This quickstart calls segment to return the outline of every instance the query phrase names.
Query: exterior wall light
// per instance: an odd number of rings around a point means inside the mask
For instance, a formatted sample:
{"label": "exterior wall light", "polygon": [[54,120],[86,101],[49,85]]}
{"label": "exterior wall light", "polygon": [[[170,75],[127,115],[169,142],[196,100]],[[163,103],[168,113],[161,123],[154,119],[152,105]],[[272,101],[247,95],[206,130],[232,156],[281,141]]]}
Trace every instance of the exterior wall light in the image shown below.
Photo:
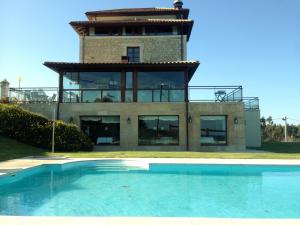
{"label": "exterior wall light", "polygon": [[129,116],[127,119],[127,123],[130,124],[131,122],[131,118]]}
{"label": "exterior wall light", "polygon": [[236,116],[234,119],[234,124],[238,124],[238,118]]}
{"label": "exterior wall light", "polygon": [[192,123],[192,118],[190,114],[188,117],[188,122],[191,123]]}

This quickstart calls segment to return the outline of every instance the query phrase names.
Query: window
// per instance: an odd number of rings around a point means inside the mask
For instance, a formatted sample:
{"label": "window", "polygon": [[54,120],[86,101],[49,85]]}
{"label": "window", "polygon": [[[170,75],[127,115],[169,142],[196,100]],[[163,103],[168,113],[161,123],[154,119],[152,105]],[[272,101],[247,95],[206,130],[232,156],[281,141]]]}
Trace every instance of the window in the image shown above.
{"label": "window", "polygon": [[125,102],[133,102],[133,72],[126,72],[126,73],[125,77],[126,76],[125,82],[126,82],[125,87],[126,91],[125,89]]}
{"label": "window", "polygon": [[120,117],[118,116],[90,116],[88,117],[81,117],[81,128],[84,133],[90,137],[93,142],[97,145],[119,145],[120,143]]}
{"label": "window", "polygon": [[121,102],[121,72],[78,72],[76,73],[68,73],[64,75],[63,84],[63,89],[64,94],[63,98],[63,102],[82,102],[86,103],[105,102]]}
{"label": "window", "polygon": [[69,73],[65,73],[67,74],[63,76],[63,88],[66,89],[78,89],[79,87],[79,73],[77,72],[71,73],[71,72]]}
{"label": "window", "polygon": [[139,145],[178,145],[179,143],[179,116],[139,116]]}
{"label": "window", "polygon": [[227,117],[225,116],[201,116],[201,144],[204,145],[226,145],[227,143]]}
{"label": "window", "polygon": [[164,71],[160,72],[138,72],[138,102],[184,102],[185,98],[184,97],[184,73],[180,71]]}
{"label": "window", "polygon": [[128,47],[127,50],[127,54],[128,60],[129,62],[133,62],[137,63],[140,62],[140,47]]}

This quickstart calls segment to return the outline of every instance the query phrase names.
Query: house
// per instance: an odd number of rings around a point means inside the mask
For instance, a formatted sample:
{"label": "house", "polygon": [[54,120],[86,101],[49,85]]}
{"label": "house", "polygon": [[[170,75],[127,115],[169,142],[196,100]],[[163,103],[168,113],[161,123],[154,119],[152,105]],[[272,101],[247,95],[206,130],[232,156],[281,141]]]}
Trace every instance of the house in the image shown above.
{"label": "house", "polygon": [[[178,0],[174,2],[174,8],[135,8],[86,12],[87,21],[74,21],[70,24],[80,37],[80,62],[76,63],[62,62],[45,62],[44,65],[56,72],[59,77],[58,100],[51,104],[44,104],[48,98],[36,101],[37,97],[32,97],[32,90],[11,89],[11,92],[27,93],[25,108],[44,114],[51,118],[53,109],[56,110],[58,119],[77,124],[92,140],[99,150],[168,150],[191,151],[240,151],[245,150],[246,145],[260,146],[260,134],[258,98],[243,98],[242,86],[189,87],[189,83],[193,77],[200,63],[195,60],[187,60],[187,44],[190,39],[194,21],[189,18],[189,9],[183,8],[183,3]],[[214,98],[210,101],[191,101],[192,91],[211,90]],[[196,96],[201,98],[201,93]]]}

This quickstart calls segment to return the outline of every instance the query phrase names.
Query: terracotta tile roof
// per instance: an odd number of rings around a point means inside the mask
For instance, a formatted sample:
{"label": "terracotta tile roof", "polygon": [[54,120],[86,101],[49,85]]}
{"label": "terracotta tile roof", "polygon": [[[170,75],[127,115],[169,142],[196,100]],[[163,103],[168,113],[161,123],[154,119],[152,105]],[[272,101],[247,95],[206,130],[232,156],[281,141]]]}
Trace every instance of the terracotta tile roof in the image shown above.
{"label": "terracotta tile roof", "polygon": [[160,24],[160,23],[164,24],[168,23],[173,24],[188,24],[193,23],[193,20],[187,19],[137,19],[135,20],[114,20],[96,21],[73,21],[69,23],[72,25],[85,25],[89,26],[94,25],[116,24],[116,25],[133,24]]}
{"label": "terracotta tile roof", "polygon": [[177,15],[181,14],[185,17],[183,18],[188,18],[189,13],[189,9],[184,9],[186,8],[181,9],[169,8],[127,8],[123,9],[106,10],[96,11],[92,11],[86,12],[86,14],[89,18],[95,16],[120,16],[149,15],[166,15],[170,14],[173,15]]}

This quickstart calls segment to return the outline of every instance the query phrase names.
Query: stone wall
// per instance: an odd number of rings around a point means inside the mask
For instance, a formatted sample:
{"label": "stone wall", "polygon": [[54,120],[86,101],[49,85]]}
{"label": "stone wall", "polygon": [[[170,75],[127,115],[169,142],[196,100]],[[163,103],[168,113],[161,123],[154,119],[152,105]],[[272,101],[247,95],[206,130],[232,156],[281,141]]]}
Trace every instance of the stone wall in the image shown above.
{"label": "stone wall", "polygon": [[246,112],[245,110],[246,129],[246,146],[249,147],[261,147],[261,141],[262,143],[261,134],[260,113],[260,111],[258,110],[247,110]]}
{"label": "stone wall", "polygon": [[[68,122],[73,121],[80,127],[80,116],[115,115],[120,116],[120,146],[104,146],[98,147],[95,149],[104,150],[159,150],[172,151],[177,150],[182,151],[186,151],[186,145],[187,141],[186,136],[187,130],[186,103],[82,103],[70,104],[60,104],[60,119]],[[189,135],[189,142],[190,150],[197,151],[245,151],[245,122],[244,107],[243,103],[189,103],[189,114],[192,120],[188,125]],[[138,146],[138,115],[179,115],[179,146]],[[200,115],[227,115],[228,139],[228,145],[224,146],[201,146],[200,131]],[[23,106],[32,111],[41,113],[51,118],[53,107],[40,104],[28,104]],[[238,118],[238,123],[234,124],[234,118]],[[130,117],[130,123],[127,121]]]}
{"label": "stone wall", "polygon": [[[106,37],[88,36],[80,38],[80,61],[85,63],[108,62],[121,62],[121,57],[127,55],[127,47],[140,47],[141,51],[141,62],[151,62],[174,61],[181,61],[181,35],[171,35],[169,36],[128,36]],[[187,49],[186,40],[186,36],[183,36],[183,52],[184,56],[183,60],[186,60]]]}

